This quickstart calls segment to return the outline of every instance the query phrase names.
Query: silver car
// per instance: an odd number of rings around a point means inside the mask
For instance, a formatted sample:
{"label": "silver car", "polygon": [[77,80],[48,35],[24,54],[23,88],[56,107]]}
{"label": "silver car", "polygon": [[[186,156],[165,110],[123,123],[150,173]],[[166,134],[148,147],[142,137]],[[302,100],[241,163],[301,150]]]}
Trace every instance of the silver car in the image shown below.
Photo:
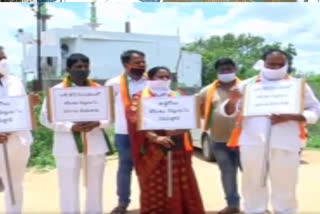
{"label": "silver car", "polygon": [[210,131],[206,131],[206,132],[201,129],[195,129],[191,131],[193,142],[194,147],[199,149],[202,151],[202,155],[205,160],[211,162],[216,161],[213,151],[213,145],[212,147],[213,142],[211,139],[210,135]]}

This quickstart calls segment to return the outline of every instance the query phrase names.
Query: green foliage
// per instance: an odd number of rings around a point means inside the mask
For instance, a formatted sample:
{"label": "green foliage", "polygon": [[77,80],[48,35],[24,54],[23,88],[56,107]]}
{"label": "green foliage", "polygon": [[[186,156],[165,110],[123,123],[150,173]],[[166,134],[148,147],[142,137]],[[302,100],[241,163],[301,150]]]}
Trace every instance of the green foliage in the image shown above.
{"label": "green foliage", "polygon": [[203,85],[206,85],[213,81],[216,77],[216,73],[214,67],[214,63],[219,59],[225,57],[229,57],[233,59],[237,64],[240,72],[239,77],[243,79],[250,77],[258,73],[252,68],[255,63],[260,59],[264,51],[271,48],[278,48],[283,50],[287,52],[292,59],[296,55],[296,51],[293,45],[291,44],[284,46],[280,43],[276,43],[266,44],[264,38],[257,36],[253,36],[249,34],[242,34],[238,36],[231,34],[227,34],[223,36],[213,36],[206,40],[200,39],[192,43],[188,44],[183,48],[186,50],[196,52],[202,55],[203,63],[202,77],[203,81]]}
{"label": "green foliage", "polygon": [[304,77],[315,93],[319,100],[320,98],[320,75],[311,74],[313,75],[309,75]]}
{"label": "green foliage", "polygon": [[[38,168],[51,168],[55,167],[55,162],[54,158],[52,154],[53,138],[53,132],[40,124],[39,120],[39,116],[41,108],[41,106],[37,106],[35,110],[35,112],[37,116],[37,123],[38,129],[33,132],[34,138],[34,142],[31,148],[31,157],[29,162],[29,166],[34,166]],[[41,95],[43,101],[43,93],[39,94]]]}
{"label": "green foliage", "polygon": [[[309,134],[310,138],[309,138],[307,146],[313,148],[320,148],[320,122],[317,123],[317,124],[309,126],[308,131],[309,129]],[[305,77],[308,83],[312,88],[318,99],[320,99],[320,76],[318,75],[313,75],[315,74],[306,76]]]}
{"label": "green foliage", "polygon": [[310,148],[315,148],[320,149],[320,135],[314,135],[310,136],[310,137],[308,141],[307,147]]}

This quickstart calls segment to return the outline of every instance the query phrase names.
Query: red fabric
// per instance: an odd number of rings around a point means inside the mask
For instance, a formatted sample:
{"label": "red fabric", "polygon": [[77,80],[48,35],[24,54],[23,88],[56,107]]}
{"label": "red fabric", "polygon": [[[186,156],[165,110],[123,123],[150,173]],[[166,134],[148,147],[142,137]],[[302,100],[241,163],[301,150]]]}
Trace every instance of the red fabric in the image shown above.
{"label": "red fabric", "polygon": [[[167,157],[161,146],[147,141],[144,131],[137,131],[137,108],[139,97],[138,95],[132,99],[132,104],[126,111],[129,132],[132,148],[134,163],[138,178],[141,192],[140,199],[140,206],[141,204],[140,214],[203,214],[205,213],[197,182],[192,168],[191,159],[192,153],[186,151],[183,148],[172,152],[173,190],[173,197],[169,198],[167,195]],[[160,131],[157,134],[162,135],[165,133]]]}

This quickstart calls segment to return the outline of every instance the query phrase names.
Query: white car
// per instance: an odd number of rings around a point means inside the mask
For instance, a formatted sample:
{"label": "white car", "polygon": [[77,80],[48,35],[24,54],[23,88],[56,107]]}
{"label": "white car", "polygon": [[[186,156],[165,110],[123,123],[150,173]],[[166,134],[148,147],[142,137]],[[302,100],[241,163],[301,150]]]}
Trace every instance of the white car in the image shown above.
{"label": "white car", "polygon": [[[212,147],[213,142],[210,136],[210,131],[206,131],[205,133],[202,129],[195,129],[191,131],[191,132],[193,140],[193,146],[196,148],[200,149],[202,152],[203,158],[207,161],[216,161],[213,151],[213,145]],[[203,125],[203,120],[202,123]]]}

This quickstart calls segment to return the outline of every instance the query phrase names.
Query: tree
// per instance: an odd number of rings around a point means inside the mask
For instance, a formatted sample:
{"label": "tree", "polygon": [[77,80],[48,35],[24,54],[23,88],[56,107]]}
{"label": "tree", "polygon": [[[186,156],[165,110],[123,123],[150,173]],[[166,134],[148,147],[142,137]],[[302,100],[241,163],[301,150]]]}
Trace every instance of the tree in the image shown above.
{"label": "tree", "polygon": [[[236,36],[233,34],[227,34],[223,36],[213,36],[206,40],[200,39],[192,43],[185,45],[184,50],[196,52],[202,55],[203,62],[202,79],[202,84],[206,85],[213,81],[212,80],[216,79],[216,73],[214,68],[214,64],[217,59],[224,57],[229,57],[233,59],[237,64],[240,71],[239,77],[243,79],[254,75],[259,73],[251,67],[260,59],[264,51],[271,48],[278,48],[287,52],[292,60],[296,55],[296,51],[293,45],[289,44],[284,47],[281,43],[277,42],[277,43],[266,44],[264,38],[257,36],[253,36],[249,34],[243,34]],[[295,70],[293,67],[293,71]]]}

